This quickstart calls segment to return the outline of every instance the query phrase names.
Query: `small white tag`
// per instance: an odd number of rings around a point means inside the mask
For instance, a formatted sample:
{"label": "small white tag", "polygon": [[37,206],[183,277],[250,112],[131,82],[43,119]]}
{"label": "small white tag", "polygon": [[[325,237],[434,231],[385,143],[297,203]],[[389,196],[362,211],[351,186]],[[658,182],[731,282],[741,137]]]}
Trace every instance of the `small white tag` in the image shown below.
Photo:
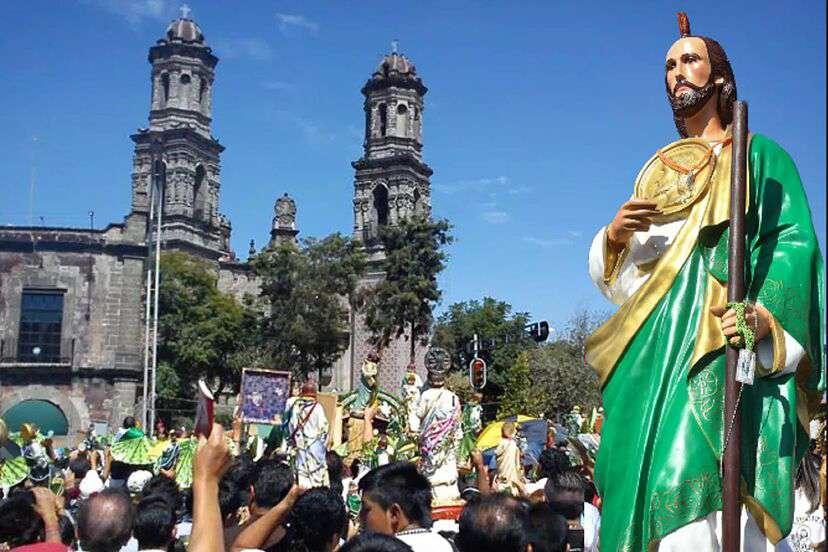
{"label": "small white tag", "polygon": [[756,352],[745,349],[740,349],[737,362],[735,380],[746,385],[752,385],[754,380],[756,361]]}

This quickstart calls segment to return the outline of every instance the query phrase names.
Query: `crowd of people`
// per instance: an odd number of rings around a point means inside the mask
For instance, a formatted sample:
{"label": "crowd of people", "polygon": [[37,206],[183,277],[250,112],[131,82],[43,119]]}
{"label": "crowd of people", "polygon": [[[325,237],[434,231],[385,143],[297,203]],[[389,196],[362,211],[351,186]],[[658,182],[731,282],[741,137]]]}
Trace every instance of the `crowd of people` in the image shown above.
{"label": "crowd of people", "polygon": [[[432,482],[436,476],[443,486],[444,465],[432,469],[423,459],[401,460],[392,453],[376,454],[388,447],[386,435],[373,429],[380,407],[371,403],[360,411],[365,436],[362,454],[343,456],[329,446],[318,468],[325,475],[306,473],[308,461],[299,462],[287,445],[302,428],[290,430],[281,443],[253,439],[238,416],[227,429],[216,423],[208,435],[196,437],[182,425],[169,431],[159,422],[151,438],[128,416],[116,434],[108,438],[89,433],[74,449],[58,448],[32,424],[23,424],[18,433],[10,433],[0,419],[0,550],[112,552],[165,551],[241,552],[247,550],[315,552],[508,552],[599,551],[602,501],[594,484],[592,456],[570,436],[564,439],[561,425],[547,424],[546,442],[536,461],[527,463],[519,423],[507,421],[500,425],[500,440],[488,460],[478,448],[470,449],[468,463],[451,463],[459,500],[447,502]],[[821,492],[819,455],[812,449],[800,467],[797,483],[797,541],[807,529],[810,541],[819,542]],[[307,452],[313,452],[315,444],[308,442]],[[309,401],[309,413],[318,406]]]}
{"label": "crowd of people", "polygon": [[[589,461],[573,466],[564,441],[554,439],[554,428],[537,464],[524,469],[521,462],[506,467],[505,462],[514,462],[510,447],[514,442],[516,425],[506,422],[495,457],[500,464],[492,470],[479,450],[471,451],[470,469],[457,471],[462,508],[460,516],[435,516],[433,487],[416,462],[350,457],[348,462],[331,449],[325,454],[326,486],[301,487],[294,462],[278,446],[256,451],[246,443],[239,419],[227,430],[216,423],[209,437],[194,438],[185,427],[167,432],[160,423],[152,439],[145,435],[130,416],[110,439],[90,435],[71,450],[58,448],[31,423],[11,435],[0,419],[0,444],[4,453],[0,479],[4,497],[0,507],[0,548],[20,550],[80,550],[88,552],[204,550],[234,552],[245,550],[294,551],[513,551],[597,550],[600,502],[592,485]],[[154,449],[162,451],[150,465],[143,455]],[[369,427],[377,409],[368,407],[363,415]]]}

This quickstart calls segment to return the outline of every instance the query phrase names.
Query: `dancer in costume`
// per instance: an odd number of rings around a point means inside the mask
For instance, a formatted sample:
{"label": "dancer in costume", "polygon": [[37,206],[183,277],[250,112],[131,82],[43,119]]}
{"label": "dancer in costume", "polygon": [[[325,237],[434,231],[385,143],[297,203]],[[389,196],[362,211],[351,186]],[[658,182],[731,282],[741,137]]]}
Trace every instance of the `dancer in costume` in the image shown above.
{"label": "dancer in costume", "polygon": [[178,449],[178,458],[175,464],[175,480],[180,489],[186,489],[191,487],[193,482],[193,460],[198,444],[198,440],[187,427],[181,427],[178,432],[179,436],[176,442]]}
{"label": "dancer in costume", "polygon": [[52,431],[44,436],[36,425],[31,423],[22,423],[20,429],[21,451],[29,469],[29,477],[32,482],[36,484],[47,484],[52,475],[51,439]]}
{"label": "dancer in costume", "polygon": [[123,427],[116,433],[115,441],[111,448],[111,452],[113,460],[120,463],[132,466],[145,466],[153,463],[150,455],[150,451],[152,447],[152,441],[136,426],[132,417],[127,417],[124,421]]}
{"label": "dancer in costume", "polygon": [[174,472],[180,456],[181,450],[181,446],[179,440],[181,434],[179,430],[173,429],[168,434],[169,440],[165,441],[159,441],[155,444],[166,444],[155,463],[155,473],[162,473],[170,477],[174,476]]}
{"label": "dancer in costume", "polygon": [[29,467],[27,462],[23,455],[19,445],[10,439],[8,429],[4,421],[0,418],[0,490],[2,493],[2,498],[8,496],[9,489],[25,481],[29,474]]}
{"label": "dancer in costume", "polygon": [[329,485],[326,457],[328,434],[328,421],[323,408],[316,398],[316,382],[308,379],[303,385],[300,396],[291,398],[287,401],[283,418],[285,429],[285,444],[288,454],[292,458],[297,476],[297,481],[300,486],[307,488]]}
{"label": "dancer in costume", "polygon": [[741,346],[751,337],[757,342],[756,381],[743,387],[741,399],[741,470],[743,494],[743,550],[767,550],[790,532],[793,514],[793,475],[808,445],[807,429],[822,374],[823,318],[823,265],[802,183],[791,157],[777,144],[761,134],[751,134],[748,155],[748,191],[746,221],[746,304],[732,308],[726,305],[731,159],[730,126],[737,85],[724,49],[714,39],[691,35],[686,17],[680,13],[680,37],[666,54],[664,83],[681,140],[660,149],[638,174],[633,199],[623,205],[611,223],[597,233],[590,252],[590,275],[603,294],[621,307],[587,342],[586,360],[600,375],[605,412],[595,473],[603,504],[600,541],[602,550],[719,550],[722,500],[721,464],[724,439],[731,420],[723,420],[726,344]]}
{"label": "dancer in costume", "polygon": [[460,409],[460,401],[457,395],[445,388],[445,376],[450,364],[449,354],[441,349],[431,348],[426,356],[429,388],[421,394],[416,411],[420,429],[419,442],[420,470],[431,481],[433,498],[438,502],[449,503],[459,499],[457,460],[457,449],[461,438]]}

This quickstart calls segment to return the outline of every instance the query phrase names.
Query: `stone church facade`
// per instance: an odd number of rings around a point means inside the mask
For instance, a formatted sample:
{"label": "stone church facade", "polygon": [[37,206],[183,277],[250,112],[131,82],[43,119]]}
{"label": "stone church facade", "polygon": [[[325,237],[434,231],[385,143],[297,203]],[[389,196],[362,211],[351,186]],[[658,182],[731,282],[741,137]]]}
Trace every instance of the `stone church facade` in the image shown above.
{"label": "stone church facade", "polygon": [[[130,136],[135,144],[131,180],[131,210],[122,222],[101,229],[33,227],[0,227],[0,416],[7,418],[33,411],[64,420],[66,438],[73,441],[90,423],[113,430],[125,415],[139,414],[143,383],[145,282],[153,229],[149,227],[153,177],[163,182],[161,241],[163,250],[183,251],[209,261],[215,267],[219,288],[241,298],[245,293],[258,294],[258,286],[249,262],[237,259],[230,247],[231,220],[219,211],[221,158],[224,147],[211,133],[213,87],[217,60],[197,23],[184,16],[172,22],[164,35],[149,51],[152,91],[148,125]],[[363,88],[365,117],[364,155],[354,163],[354,237],[361,241],[371,261],[362,285],[371,286],[383,277],[379,264],[384,254],[376,239],[378,227],[430,209],[430,169],[421,158],[423,98],[427,90],[409,59],[394,52],[386,56]],[[351,313],[349,346],[323,382],[329,390],[346,391],[356,386],[362,361],[372,348],[360,313]],[[387,346],[381,365],[381,386],[397,392],[408,359],[409,343],[405,336]],[[269,245],[280,240],[296,239],[296,203],[286,194],[276,201]],[[418,366],[422,369],[423,347],[417,346]],[[251,241],[249,259],[257,253]]]}

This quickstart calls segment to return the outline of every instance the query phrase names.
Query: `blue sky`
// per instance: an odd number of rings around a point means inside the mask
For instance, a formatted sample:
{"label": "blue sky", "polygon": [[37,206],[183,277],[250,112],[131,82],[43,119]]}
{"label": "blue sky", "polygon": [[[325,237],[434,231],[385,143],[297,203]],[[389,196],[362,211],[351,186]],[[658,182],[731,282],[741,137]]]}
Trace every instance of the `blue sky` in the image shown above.
{"label": "blue sky", "polygon": [[[219,58],[214,99],[214,133],[227,148],[223,156],[221,210],[233,220],[233,249],[244,258],[251,237],[261,246],[267,239],[274,200],[287,190],[296,200],[302,237],[352,231],[352,161],[361,154],[363,119],[361,88],[394,38],[415,64],[429,89],[424,116],[424,157],[434,170],[432,200],[435,214],[451,219],[457,241],[450,249],[451,261],[441,280],[445,303],[491,295],[560,326],[578,307],[609,308],[587,278],[586,257],[591,238],[629,195],[635,174],[655,150],[676,138],[662,84],[663,56],[676,35],[675,11],[688,10],[694,32],[718,38],[732,59],[741,98],[750,101],[750,130],[771,136],[792,154],[802,174],[825,252],[825,2],[649,2],[469,2],[461,1],[379,2],[263,1],[227,2],[191,0],[192,14]],[[94,210],[96,226],[122,219],[129,207],[132,143],[128,135],[146,124],[150,94],[147,51],[177,13],[180,3],[166,0],[84,0],[77,2],[16,2],[6,5],[0,27],[0,53],[4,83],[0,90],[0,194],[0,224],[26,224],[29,210],[28,185],[33,163],[36,167],[35,222],[53,226],[88,226],[88,210]]]}

